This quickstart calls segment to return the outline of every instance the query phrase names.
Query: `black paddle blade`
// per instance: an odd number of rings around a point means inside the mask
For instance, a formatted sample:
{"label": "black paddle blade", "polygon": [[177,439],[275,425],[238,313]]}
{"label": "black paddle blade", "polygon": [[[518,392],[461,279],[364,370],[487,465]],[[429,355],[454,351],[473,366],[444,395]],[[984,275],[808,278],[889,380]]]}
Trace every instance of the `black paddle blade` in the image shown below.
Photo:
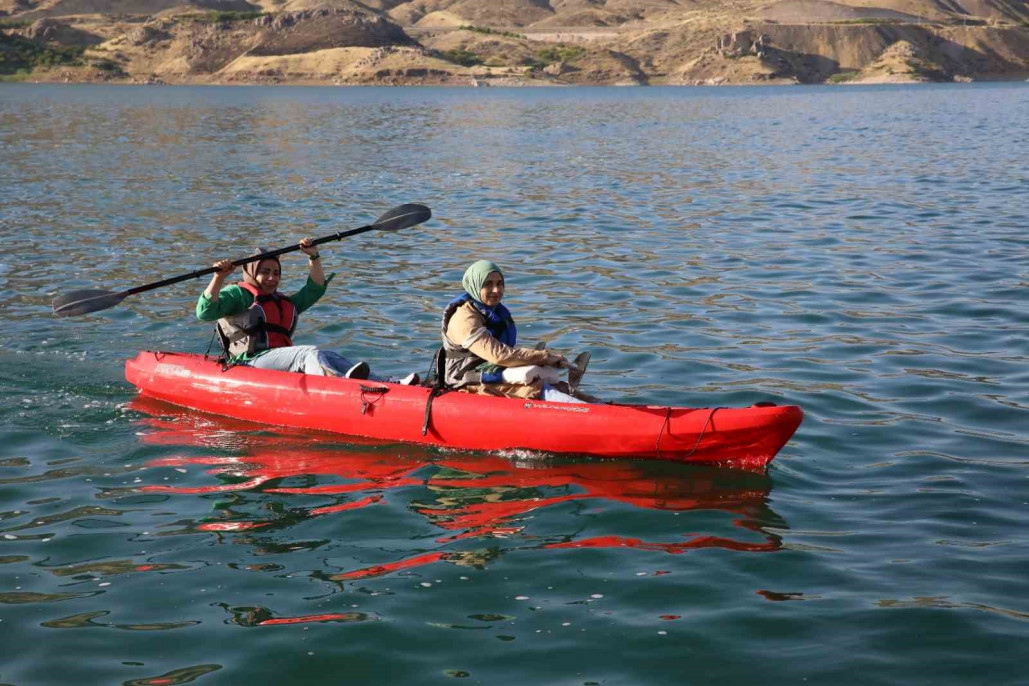
{"label": "black paddle blade", "polygon": [[58,297],[53,300],[53,306],[54,314],[61,317],[81,315],[106,309],[117,305],[126,297],[126,293],[116,293],[99,289],[82,289],[69,292]]}
{"label": "black paddle blade", "polygon": [[396,231],[420,224],[431,218],[431,210],[426,206],[412,203],[399,206],[392,209],[380,216],[371,226],[378,230],[391,231]]}
{"label": "black paddle blade", "polygon": [[580,354],[574,359],[568,373],[568,385],[573,394],[580,383],[590,359],[591,353],[587,351]]}

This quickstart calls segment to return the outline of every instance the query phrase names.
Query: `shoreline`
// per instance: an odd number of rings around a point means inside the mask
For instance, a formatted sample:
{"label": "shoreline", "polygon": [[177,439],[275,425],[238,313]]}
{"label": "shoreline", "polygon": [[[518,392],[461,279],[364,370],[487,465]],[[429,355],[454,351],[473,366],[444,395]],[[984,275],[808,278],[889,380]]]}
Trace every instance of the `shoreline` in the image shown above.
{"label": "shoreline", "polygon": [[397,83],[393,82],[372,82],[352,83],[297,79],[268,81],[246,80],[215,81],[202,79],[165,81],[159,80],[85,78],[81,79],[53,78],[40,78],[36,75],[0,75],[0,84],[65,85],[153,86],[170,87],[270,87],[379,88],[515,89],[520,88],[546,89],[621,88],[727,88],[822,87],[828,88],[862,86],[949,85],[966,85],[1000,83],[1029,83],[1029,71],[1017,74],[1005,74],[973,79],[958,79],[947,81],[891,78],[842,81],[838,82],[802,83],[791,80],[703,83],[567,83],[528,79],[520,81],[490,82],[472,84],[455,81]]}

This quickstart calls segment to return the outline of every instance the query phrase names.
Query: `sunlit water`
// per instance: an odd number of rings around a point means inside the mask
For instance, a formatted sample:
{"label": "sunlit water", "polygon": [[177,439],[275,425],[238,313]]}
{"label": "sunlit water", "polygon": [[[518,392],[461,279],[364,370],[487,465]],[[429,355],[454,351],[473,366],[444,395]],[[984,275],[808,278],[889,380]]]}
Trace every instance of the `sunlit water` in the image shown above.
{"label": "sunlit water", "polygon": [[[920,87],[518,90],[68,87],[0,86],[0,284],[6,293],[0,313],[0,682],[22,684],[334,684],[338,683],[735,684],[774,683],[916,684],[1025,683],[1029,491],[1029,128],[1029,84]],[[386,374],[425,369],[438,338],[438,318],[468,262],[485,256],[503,264],[521,337],[565,352],[594,351],[583,389],[614,400],[704,406],[797,403],[806,421],[765,474],[654,463],[445,453],[272,430],[139,402],[123,379],[123,361],[140,349],[206,350],[212,331],[191,316],[203,280],[140,295],[105,313],[59,321],[49,314],[52,296],[83,286],[117,290],[205,267],[216,260],[360,226],[404,201],[426,203],[436,215],[428,225],[396,234],[367,234],[322,248],[326,267],[337,274],[324,301],[303,316],[297,341],[338,349]],[[285,257],[286,279],[298,286],[305,262]]]}

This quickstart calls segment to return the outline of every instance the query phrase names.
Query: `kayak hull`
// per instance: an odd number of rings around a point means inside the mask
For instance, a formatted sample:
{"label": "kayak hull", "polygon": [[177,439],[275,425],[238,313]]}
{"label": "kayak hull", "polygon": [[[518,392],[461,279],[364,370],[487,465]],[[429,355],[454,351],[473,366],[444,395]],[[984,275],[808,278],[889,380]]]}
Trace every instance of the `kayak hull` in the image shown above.
{"label": "kayak hull", "polygon": [[617,458],[644,458],[703,463],[726,463],[751,468],[767,465],[794,433],[804,416],[797,406],[768,406],[744,408],[699,408],[598,404],[574,404],[483,396],[451,391],[435,397],[426,433],[422,432],[429,388],[266,370],[237,365],[224,371],[218,361],[194,354],[145,351],[126,361],[126,378],[145,396],[200,411],[266,424],[330,432],[352,436],[475,451],[524,450],[543,453],[589,455]]}

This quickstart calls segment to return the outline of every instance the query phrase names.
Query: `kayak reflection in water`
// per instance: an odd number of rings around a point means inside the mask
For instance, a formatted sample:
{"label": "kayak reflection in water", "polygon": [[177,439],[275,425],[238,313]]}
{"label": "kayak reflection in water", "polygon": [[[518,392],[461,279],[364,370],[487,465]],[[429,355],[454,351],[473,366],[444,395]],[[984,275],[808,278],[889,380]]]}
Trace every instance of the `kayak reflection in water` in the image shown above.
{"label": "kayak reflection in water", "polygon": [[[299,314],[311,307],[323,296],[332,277],[326,278],[321,265],[319,252],[311,237],[299,242],[300,248],[308,257],[310,268],[306,284],[298,291],[288,297],[278,291],[282,267],[276,256],[243,265],[243,282],[222,287],[225,281],[235,268],[231,260],[222,260],[212,265],[218,270],[197,302],[196,315],[200,321],[217,321],[217,331],[227,362],[266,369],[362,379],[369,378],[369,367],[364,361],[354,364],[337,353],[308,345],[296,346],[291,342]],[[253,254],[270,252],[263,248]]]}
{"label": "kayak reflection in water", "polygon": [[594,398],[578,393],[574,397],[566,383],[559,380],[558,369],[571,367],[568,360],[562,355],[546,351],[517,347],[517,331],[511,313],[501,302],[506,287],[501,268],[489,260],[479,260],[467,268],[462,281],[465,292],[449,303],[442,318],[442,338],[445,357],[445,383],[450,388],[478,394],[574,403],[597,402]]}

